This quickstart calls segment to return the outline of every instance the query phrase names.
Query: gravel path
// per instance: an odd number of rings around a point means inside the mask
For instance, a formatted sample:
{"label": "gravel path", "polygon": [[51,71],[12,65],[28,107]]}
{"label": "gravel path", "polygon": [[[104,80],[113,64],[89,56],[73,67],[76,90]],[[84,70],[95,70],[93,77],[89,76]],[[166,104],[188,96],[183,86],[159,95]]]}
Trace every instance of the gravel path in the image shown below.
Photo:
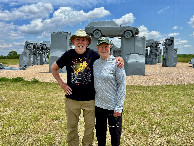
{"label": "gravel path", "polygon": [[[160,85],[179,84],[183,84],[194,83],[194,68],[192,68],[191,64],[185,63],[177,63],[177,67],[162,67],[162,63],[158,63],[157,65],[146,65],[145,70],[145,76],[137,75],[127,76],[127,84],[130,85],[142,85],[146,86],[151,85]],[[11,78],[22,77],[26,80],[31,80],[34,78],[38,79],[39,81],[46,82],[57,82],[49,71],[49,67],[48,63],[43,65],[38,65],[30,66],[25,70],[0,70],[0,77],[6,77]],[[60,75],[64,81],[65,83],[66,81],[66,73],[60,73]],[[19,68],[19,65],[10,65],[11,67],[15,67]]]}

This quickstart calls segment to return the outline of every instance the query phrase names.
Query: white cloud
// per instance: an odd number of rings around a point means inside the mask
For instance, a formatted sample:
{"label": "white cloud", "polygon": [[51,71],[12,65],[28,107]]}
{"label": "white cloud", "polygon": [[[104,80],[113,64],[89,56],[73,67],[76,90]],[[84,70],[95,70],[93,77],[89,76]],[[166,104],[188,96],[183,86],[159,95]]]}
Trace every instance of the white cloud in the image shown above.
{"label": "white cloud", "polygon": [[25,40],[23,40],[19,42],[11,42],[13,41],[10,42],[2,40],[0,40],[0,55],[6,56],[9,52],[13,50],[18,52],[18,54],[21,54],[23,50],[25,42]]}
{"label": "white cloud", "polygon": [[188,41],[186,40],[182,40],[179,38],[180,39],[175,39],[175,45],[182,45],[188,43]]}
{"label": "white cloud", "polygon": [[170,6],[166,7],[162,9],[157,12],[159,14],[164,12],[171,7],[168,7]]}
{"label": "white cloud", "polygon": [[21,7],[17,9],[13,9],[11,12],[7,11],[8,10],[2,11],[0,9],[0,20],[7,21],[11,21],[19,19],[26,19],[43,18],[48,18],[50,13],[52,13],[54,9],[52,5],[50,3],[46,3],[38,2],[40,3],[30,5],[26,5]]}
{"label": "white cloud", "polygon": [[24,38],[23,35],[24,34],[18,33],[20,32],[10,31],[9,33],[10,39],[19,39]]}
{"label": "white cloud", "polygon": [[7,10],[5,11],[1,11],[0,9],[0,20],[7,21],[13,20],[18,16],[13,17],[15,16],[13,15],[8,11]]}
{"label": "white cloud", "polygon": [[0,28],[1,32],[0,35],[0,39],[4,40],[8,40],[12,39],[12,36],[10,36],[10,33],[13,33],[14,29],[15,31],[16,26],[12,23],[6,24],[8,23],[2,22],[0,20]]}
{"label": "white cloud", "polygon": [[145,36],[147,40],[150,39],[158,40],[158,39],[162,37],[163,36],[159,33],[161,32],[155,31],[150,31],[152,32],[148,31],[148,29],[143,25],[139,27],[139,32],[140,32],[138,36],[142,37]]}
{"label": "white cloud", "polygon": [[[19,42],[23,42],[25,37],[29,40],[35,40],[44,39],[48,40],[49,37],[50,39],[50,33],[54,31],[60,31],[64,29],[64,27],[69,26],[67,25],[72,26],[81,23],[81,22],[97,18],[100,18],[110,14],[111,13],[103,8],[105,7],[96,8],[88,12],[85,12],[82,10],[79,11],[69,7],[60,7],[59,9],[54,12],[52,18],[42,19],[43,17],[39,19],[35,19],[37,17],[34,17],[34,19],[29,18],[31,20],[29,24],[18,25],[18,26],[13,23],[8,23],[1,21],[0,22],[0,29],[1,31],[0,36],[0,40],[4,40],[4,43],[1,43],[1,48],[0,54],[7,55],[7,53],[13,49],[20,50],[23,48],[24,44],[17,44],[12,41],[14,40]],[[18,10],[15,9],[8,13],[11,15],[15,14],[15,18],[19,19],[16,14],[16,10],[18,12],[22,10],[26,12],[26,15],[21,15],[23,16],[19,18],[26,18],[28,17],[27,13],[29,14],[33,12],[28,11],[27,8],[31,8],[35,5],[30,5],[27,7],[24,6],[17,9]],[[11,16],[8,16],[10,17],[6,20],[11,20]],[[37,16],[38,12],[33,14]],[[32,11],[35,12],[35,9]],[[46,13],[44,14],[48,14],[50,13]],[[17,51],[20,52],[21,54],[21,51]]]}
{"label": "white cloud", "polygon": [[182,47],[187,48],[191,48],[193,46],[189,45],[185,45]]}
{"label": "white cloud", "polygon": [[7,43],[3,41],[0,41],[0,48],[7,48],[12,47],[12,45]]}
{"label": "white cloud", "polygon": [[92,19],[100,18],[110,14],[110,12],[104,9],[104,7],[99,8],[95,8],[95,9],[86,13],[82,10],[81,11],[77,11],[69,7],[62,7],[55,11],[52,18],[50,19],[43,20],[41,19],[32,20],[30,24],[19,26],[18,29],[20,31],[23,33],[30,34],[40,34],[45,31],[51,32],[54,31],[60,30],[66,26],[72,26],[81,22]]}
{"label": "white cloud", "polygon": [[177,48],[178,50],[178,54],[191,54],[193,53],[190,53],[194,51],[192,45],[188,44],[190,42],[187,40],[183,40],[180,38],[176,39],[174,39],[174,48]]}
{"label": "white cloud", "polygon": [[15,40],[17,41],[17,39],[23,39],[23,35],[15,31],[16,26],[12,23],[8,24],[4,22],[1,22],[0,20],[0,31],[1,29],[0,38],[0,55],[4,55],[4,56],[8,54],[9,52],[13,50],[17,50],[22,48],[23,49],[24,44],[19,46],[12,41]]}
{"label": "white cloud", "polygon": [[8,54],[11,51],[16,49],[17,50],[22,48],[23,49],[24,44],[19,46],[12,41],[16,40],[17,42],[17,39],[21,39],[22,38],[23,40],[23,35],[15,31],[16,26],[12,23],[6,24],[8,23],[2,22],[0,20],[0,31],[1,29],[0,38],[0,55],[4,55],[4,56]]}
{"label": "white cloud", "polygon": [[2,34],[2,32],[6,32],[7,30],[11,30],[15,29],[15,25],[12,23],[8,24],[4,22],[0,21],[0,27],[1,33],[0,34]]}
{"label": "white cloud", "polygon": [[183,27],[178,26],[174,26],[172,29],[176,30],[179,29],[183,29]]}
{"label": "white cloud", "polygon": [[123,24],[122,25],[132,24],[133,23],[135,18],[132,13],[128,13],[130,14],[127,14],[123,16],[119,19],[113,19],[113,21],[114,21],[119,25]]}
{"label": "white cloud", "polygon": [[103,17],[110,14],[111,13],[103,8],[105,7],[95,8],[94,10],[90,11],[87,13],[85,13],[82,9],[81,11],[77,11],[69,7],[61,7],[61,8],[54,12],[53,17],[53,18],[49,20],[54,21],[60,21],[56,23],[63,23],[69,25],[73,25],[80,22],[87,20],[99,18]]}
{"label": "white cloud", "polygon": [[32,20],[30,24],[26,25],[18,26],[18,30],[23,33],[36,34],[42,33],[44,31],[43,22],[42,24],[42,19],[34,19],[36,20]]}
{"label": "white cloud", "polygon": [[51,33],[49,32],[44,32],[36,38],[41,39],[50,38],[51,37]]}
{"label": "white cloud", "polygon": [[156,39],[161,37],[161,36],[160,32],[156,31],[153,31],[149,32],[149,33],[148,37],[151,38],[152,38]]}
{"label": "white cloud", "polygon": [[194,14],[190,19],[190,21],[188,23],[192,26],[190,27],[194,28]]}
{"label": "white cloud", "polygon": [[174,37],[179,35],[179,33],[171,33],[167,36],[172,37]]}
{"label": "white cloud", "polygon": [[[41,2],[46,3],[50,3],[54,6],[68,7],[81,8],[87,8],[85,7],[90,8],[95,7],[101,5],[99,6],[103,6],[111,4],[121,3],[127,1],[125,0],[41,0]],[[11,6],[18,5],[32,4],[40,2],[40,0],[1,0],[2,3],[6,3],[8,5],[13,5]]]}
{"label": "white cloud", "polygon": [[119,37],[115,37],[110,39],[116,47],[120,48],[121,46],[121,39],[117,38]]}
{"label": "white cloud", "polygon": [[20,12],[23,12],[24,13],[26,18],[48,18],[50,13],[52,13],[54,9],[52,5],[50,4],[52,3],[48,3],[38,2],[40,3],[29,5],[23,6],[17,10]]}
{"label": "white cloud", "polygon": [[95,8],[93,11],[89,11],[89,12],[84,15],[86,15],[85,19],[87,20],[99,18],[109,15],[110,15],[110,12],[109,11],[104,9],[104,7],[99,7],[101,8]]}
{"label": "white cloud", "polygon": [[175,29],[175,30],[179,28],[178,26],[174,26],[173,29]]}

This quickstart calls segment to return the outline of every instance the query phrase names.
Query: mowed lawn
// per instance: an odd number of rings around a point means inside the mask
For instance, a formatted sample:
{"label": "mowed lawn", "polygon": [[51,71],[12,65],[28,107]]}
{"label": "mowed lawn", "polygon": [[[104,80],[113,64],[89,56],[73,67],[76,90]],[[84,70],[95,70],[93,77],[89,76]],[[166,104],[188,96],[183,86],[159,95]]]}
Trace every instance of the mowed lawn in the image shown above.
{"label": "mowed lawn", "polygon": [[19,59],[0,59],[0,63],[4,64],[2,65],[4,66],[15,65],[19,64]]}
{"label": "mowed lawn", "polygon": [[[177,85],[155,86],[127,86],[127,92],[124,106],[123,121],[123,129],[121,141],[121,146],[136,145],[194,145],[194,88],[194,84],[187,85]],[[31,82],[22,80],[21,78],[12,79],[0,78],[0,145],[66,145],[67,126],[65,114],[64,99],[64,93],[57,83],[46,83],[40,82],[35,79]],[[83,117],[80,117],[79,131],[80,139],[83,135],[84,127]],[[110,135],[107,135],[107,145],[110,146]],[[93,144],[96,145],[96,137]]]}

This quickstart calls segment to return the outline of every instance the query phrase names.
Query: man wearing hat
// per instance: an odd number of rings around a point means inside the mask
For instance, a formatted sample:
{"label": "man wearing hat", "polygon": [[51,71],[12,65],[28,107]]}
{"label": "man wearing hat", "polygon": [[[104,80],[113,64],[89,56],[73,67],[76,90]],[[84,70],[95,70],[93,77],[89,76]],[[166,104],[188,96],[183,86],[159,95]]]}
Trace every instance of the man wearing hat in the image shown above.
{"label": "man wearing hat", "polygon": [[[67,51],[51,66],[51,70],[54,77],[65,92],[66,99],[65,100],[65,108],[67,120],[67,126],[68,130],[67,137],[67,142],[69,146],[79,146],[78,127],[79,117],[81,113],[81,110],[83,110],[83,113],[85,125],[85,129],[84,136],[82,142],[82,146],[91,146],[93,141],[94,135],[93,131],[95,124],[95,101],[94,103],[95,95],[94,85],[93,70],[93,65],[94,61],[100,57],[98,53],[91,49],[87,48],[91,41],[91,37],[84,32],[86,31],[78,29],[75,34],[70,37],[70,40],[75,47],[76,48]],[[59,75],[60,74],[56,71],[62,67],[66,66],[67,74],[67,84],[65,84]],[[122,58],[119,58],[117,62],[120,62],[123,67],[124,62]]]}

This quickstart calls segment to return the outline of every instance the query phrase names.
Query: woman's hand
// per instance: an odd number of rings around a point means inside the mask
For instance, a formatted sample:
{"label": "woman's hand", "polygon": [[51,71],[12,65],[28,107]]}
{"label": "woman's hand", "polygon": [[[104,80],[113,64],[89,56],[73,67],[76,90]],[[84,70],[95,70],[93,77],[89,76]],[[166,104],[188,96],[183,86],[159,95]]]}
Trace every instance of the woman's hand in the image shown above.
{"label": "woman's hand", "polygon": [[116,57],[117,67],[119,68],[123,68],[124,70],[124,61],[122,57]]}
{"label": "woman's hand", "polygon": [[121,113],[120,113],[116,111],[115,110],[113,116],[116,117],[121,116]]}

